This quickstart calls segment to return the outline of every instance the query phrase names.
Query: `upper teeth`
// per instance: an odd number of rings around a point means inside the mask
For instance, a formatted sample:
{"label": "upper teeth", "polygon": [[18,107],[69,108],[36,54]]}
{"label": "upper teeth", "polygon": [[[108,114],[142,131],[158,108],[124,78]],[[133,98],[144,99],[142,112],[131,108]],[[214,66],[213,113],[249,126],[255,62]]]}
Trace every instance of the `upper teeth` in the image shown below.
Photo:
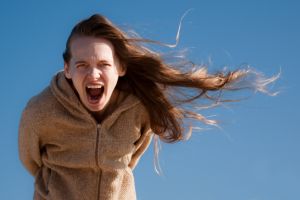
{"label": "upper teeth", "polygon": [[95,88],[93,89],[97,88],[95,89],[99,88],[102,88],[102,85],[88,85],[87,88]]}

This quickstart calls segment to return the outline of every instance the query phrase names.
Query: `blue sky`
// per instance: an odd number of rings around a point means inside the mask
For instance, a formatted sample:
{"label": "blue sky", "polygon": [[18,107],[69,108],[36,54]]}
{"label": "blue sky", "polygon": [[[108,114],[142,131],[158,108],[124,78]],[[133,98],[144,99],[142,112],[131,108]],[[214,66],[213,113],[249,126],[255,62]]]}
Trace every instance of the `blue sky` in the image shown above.
{"label": "blue sky", "polygon": [[272,76],[281,70],[281,77],[273,87],[282,92],[276,97],[257,94],[247,100],[211,110],[206,110],[205,114],[219,120],[221,129],[214,128],[194,134],[188,142],[173,144],[163,144],[160,159],[164,174],[160,176],[155,174],[153,166],[153,147],[149,148],[135,171],[137,195],[140,200],[164,199],[181,200],[287,200],[300,199],[300,148],[299,107],[300,97],[299,90],[300,82],[298,76],[300,72],[300,2],[289,0],[242,1],[190,0],[181,1],[171,0],[160,1],[156,0],[148,1],[129,0],[125,1],[101,0],[54,0],[50,1],[32,0],[23,1],[11,0],[2,0],[0,4],[0,22],[1,26],[0,39],[1,73],[0,77],[1,103],[0,131],[2,138],[0,142],[1,163],[0,180],[0,198],[4,200],[32,199],[33,187],[33,179],[22,166],[18,158],[17,140],[20,115],[28,99],[47,86],[53,74],[63,68],[62,54],[67,37],[71,29],[78,21],[95,13],[102,13],[121,27],[133,29],[142,36],[167,43],[174,43],[179,20],[186,10],[193,8],[184,20],[180,42],[176,50],[188,48],[190,59],[198,63],[210,63],[210,69],[217,70],[227,66],[231,69],[236,69],[246,63],[268,76]]}

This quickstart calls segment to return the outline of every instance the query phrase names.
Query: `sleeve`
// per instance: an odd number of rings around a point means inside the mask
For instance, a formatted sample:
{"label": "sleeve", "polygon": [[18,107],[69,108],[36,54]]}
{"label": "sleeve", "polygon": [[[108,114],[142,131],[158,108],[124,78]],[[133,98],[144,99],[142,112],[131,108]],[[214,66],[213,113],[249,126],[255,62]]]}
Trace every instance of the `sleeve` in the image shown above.
{"label": "sleeve", "polygon": [[143,133],[143,134],[141,138],[140,138],[135,146],[136,146],[136,149],[133,155],[132,156],[131,160],[129,164],[129,167],[133,170],[137,164],[139,160],[144,153],[147,149],[151,142],[152,138],[152,133],[153,132],[149,131],[145,133]]}
{"label": "sleeve", "polygon": [[144,153],[146,151],[150,144],[152,139],[153,133],[151,129],[150,122],[147,112],[145,109],[142,109],[143,116],[140,117],[144,119],[143,127],[141,129],[141,135],[139,139],[135,142],[135,151],[132,156],[131,160],[129,164],[129,167],[133,170],[137,164],[139,160]]}
{"label": "sleeve", "polygon": [[34,115],[34,112],[28,107],[23,111],[19,127],[19,135],[18,139],[19,149],[19,155],[20,159],[27,170],[34,176],[42,164],[41,160],[40,151],[39,138],[36,132],[36,125],[38,124],[37,119],[38,117]]}

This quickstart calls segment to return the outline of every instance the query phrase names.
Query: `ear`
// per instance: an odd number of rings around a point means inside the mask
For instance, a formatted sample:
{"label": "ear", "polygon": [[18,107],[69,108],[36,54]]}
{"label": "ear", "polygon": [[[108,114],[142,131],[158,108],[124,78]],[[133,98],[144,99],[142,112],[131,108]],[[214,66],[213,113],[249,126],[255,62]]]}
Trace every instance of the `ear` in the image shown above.
{"label": "ear", "polygon": [[119,68],[118,73],[120,77],[124,76],[126,73],[126,67],[124,65],[120,65]]}
{"label": "ear", "polygon": [[64,73],[66,78],[71,79],[70,67],[68,63],[65,62],[64,65]]}

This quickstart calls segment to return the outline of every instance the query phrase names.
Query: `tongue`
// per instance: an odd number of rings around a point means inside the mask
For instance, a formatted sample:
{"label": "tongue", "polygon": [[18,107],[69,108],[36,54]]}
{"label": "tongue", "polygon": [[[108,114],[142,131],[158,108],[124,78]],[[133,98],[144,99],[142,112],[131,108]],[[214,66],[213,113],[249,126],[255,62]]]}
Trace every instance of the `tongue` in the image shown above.
{"label": "tongue", "polygon": [[96,96],[100,95],[101,91],[101,89],[100,88],[96,88],[94,89],[89,89],[88,91],[91,96]]}
{"label": "tongue", "polygon": [[101,88],[87,88],[87,93],[90,99],[90,100],[94,101],[98,101],[101,97],[103,92],[103,87]]}

